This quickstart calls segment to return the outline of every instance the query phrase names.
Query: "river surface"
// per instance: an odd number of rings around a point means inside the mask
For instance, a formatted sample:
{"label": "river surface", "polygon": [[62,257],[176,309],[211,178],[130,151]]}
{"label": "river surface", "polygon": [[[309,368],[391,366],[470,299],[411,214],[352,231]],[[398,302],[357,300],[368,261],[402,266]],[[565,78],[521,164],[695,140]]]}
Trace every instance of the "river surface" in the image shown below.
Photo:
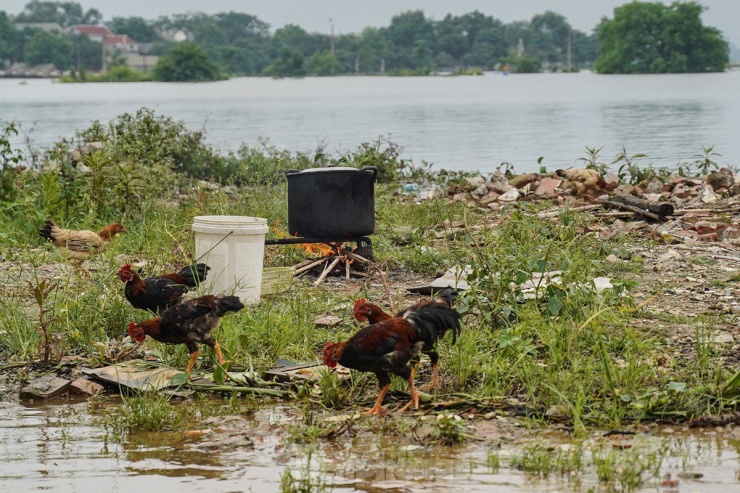
{"label": "river surface", "polygon": [[[373,418],[377,430],[352,436],[341,435],[334,439],[300,444],[291,443],[291,423],[302,423],[301,410],[269,404],[252,415],[210,418],[209,422],[193,424],[195,431],[163,432],[133,432],[117,437],[104,426],[99,404],[61,399],[39,405],[0,403],[0,492],[52,491],[66,493],[88,493],[146,491],[271,493],[277,491],[412,493],[417,492],[450,492],[464,487],[468,493],[621,491],[619,483],[597,478],[609,474],[596,468],[590,457],[600,454],[603,464],[616,459],[613,469],[650,467],[651,473],[643,473],[644,484],[631,488],[631,492],[712,493],[740,491],[738,453],[740,428],[686,430],[668,427],[652,427],[612,442],[597,431],[580,443],[566,433],[550,430],[515,431],[514,422],[501,417],[490,421],[476,419],[473,440],[455,447],[418,441],[393,431],[393,418]],[[584,450],[581,465],[558,472],[557,458],[576,449]],[[529,464],[551,464],[556,468],[543,474],[512,466],[518,457],[529,457]],[[281,479],[288,473],[294,478],[311,478],[312,488],[281,489]],[[660,482],[668,472],[679,484],[674,488],[660,488]],[[647,466],[651,456],[657,465]],[[424,436],[423,429],[417,429],[418,436]]]}
{"label": "river surface", "polygon": [[481,77],[344,77],[293,79],[241,78],[211,83],[106,83],[62,84],[47,80],[0,79],[0,120],[20,122],[25,135],[35,147],[45,147],[88,127],[93,120],[107,121],[145,106],[184,123],[192,130],[205,129],[209,143],[222,152],[234,151],[243,144],[255,145],[262,137],[281,150],[312,151],[322,142],[328,151],[343,153],[387,135],[403,148],[402,157],[420,165],[423,160],[439,168],[490,171],[506,160],[519,172],[539,170],[538,157],[550,169],[574,165],[586,154],[586,147],[600,148],[603,162],[610,163],[624,146],[629,154],[647,154],[639,163],[659,167],[694,161],[704,146],[714,146],[718,165],[740,165],[740,70],[716,74],[605,76],[585,71],[574,74],[515,74],[487,73]]}

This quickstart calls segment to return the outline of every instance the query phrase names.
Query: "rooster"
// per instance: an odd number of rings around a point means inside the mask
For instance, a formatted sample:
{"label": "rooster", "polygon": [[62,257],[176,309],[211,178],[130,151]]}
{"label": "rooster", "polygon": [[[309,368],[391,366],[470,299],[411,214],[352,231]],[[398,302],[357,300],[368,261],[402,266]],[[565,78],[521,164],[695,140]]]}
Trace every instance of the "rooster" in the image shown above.
{"label": "rooster", "polygon": [[[412,325],[417,333],[417,337],[424,342],[422,352],[428,355],[431,361],[433,372],[433,379],[430,387],[437,390],[440,386],[439,377],[439,355],[436,350],[437,341],[442,338],[448,330],[452,330],[452,344],[455,344],[460,331],[459,313],[451,307],[458,294],[453,288],[445,288],[438,294],[436,299],[423,301],[398,312],[395,317],[383,311],[379,306],[367,302],[363,299],[358,299],[353,308],[353,316],[360,322],[368,321],[372,324],[382,321],[399,318]],[[415,365],[414,374],[419,365]]]}
{"label": "rooster", "polygon": [[558,177],[565,178],[576,191],[576,196],[582,196],[587,194],[590,190],[602,188],[606,190],[610,188],[606,182],[596,170],[587,168],[565,170],[559,169],[554,172]]}
{"label": "rooster", "polygon": [[381,390],[372,408],[364,410],[365,414],[385,416],[388,410],[381,405],[391,383],[389,373],[400,376],[408,381],[411,400],[401,411],[405,410],[412,404],[418,409],[419,398],[415,387],[411,369],[408,365],[409,361],[417,358],[425,342],[418,340],[415,330],[408,324],[398,324],[396,320],[391,319],[364,327],[347,341],[336,343],[328,342],[323,350],[323,361],[326,366],[333,368],[340,364],[345,367],[360,371],[375,373]]}
{"label": "rooster", "polygon": [[168,308],[180,302],[184,294],[204,280],[210,267],[203,263],[199,263],[182,269],[180,272],[150,277],[142,279],[137,272],[133,270],[130,264],[125,265],[118,271],[118,276],[125,284],[124,294],[127,300],[136,308],[147,310],[160,314]]}
{"label": "rooster", "polygon": [[132,340],[138,343],[142,343],[147,335],[160,342],[171,344],[185,344],[188,349],[190,356],[186,371],[190,375],[194,364],[199,354],[198,343],[205,344],[213,348],[219,364],[223,365],[225,362],[218,342],[209,334],[220,325],[222,317],[227,313],[240,311],[244,306],[237,296],[211,295],[206,295],[179,303],[164,311],[161,316],[138,323],[130,322],[128,326],[128,334]]}
{"label": "rooster", "polygon": [[121,224],[116,223],[110,224],[102,229],[99,233],[87,230],[73,230],[60,228],[52,219],[47,219],[43,228],[38,231],[41,237],[52,242],[62,255],[75,261],[76,267],[79,268],[84,260],[90,256],[104,251],[114,236],[119,233],[126,232],[125,227]]}

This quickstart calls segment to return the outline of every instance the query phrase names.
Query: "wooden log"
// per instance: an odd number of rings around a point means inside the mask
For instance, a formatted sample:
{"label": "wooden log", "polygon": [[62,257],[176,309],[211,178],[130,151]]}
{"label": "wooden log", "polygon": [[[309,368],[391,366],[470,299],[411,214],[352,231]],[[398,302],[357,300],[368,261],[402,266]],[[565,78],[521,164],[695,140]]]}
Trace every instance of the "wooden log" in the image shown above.
{"label": "wooden log", "polygon": [[337,256],[334,260],[322,273],[318,279],[314,282],[314,286],[316,286],[321,283],[324,279],[337,265],[341,259],[342,257]]}
{"label": "wooden log", "polygon": [[343,252],[352,258],[352,259],[368,264],[370,263],[370,260],[357,254],[353,252],[347,251]]}
{"label": "wooden log", "polygon": [[591,210],[601,208],[601,205],[586,205],[588,206],[583,206],[567,208],[563,208],[559,210],[555,211],[539,213],[537,215],[538,218],[542,218],[557,217],[565,213],[570,212],[579,212]]}
{"label": "wooden log", "polygon": [[626,195],[619,195],[613,198],[614,201],[621,202],[625,204],[647,210],[656,214],[663,216],[668,216],[673,215],[674,211],[673,205],[666,203],[651,202],[631,195]]}
{"label": "wooden log", "polygon": [[606,200],[600,199],[599,202],[610,206],[629,211],[633,212],[647,218],[662,222],[667,221],[667,218],[656,213],[651,212],[647,210],[620,202],[610,200]]}
{"label": "wooden log", "polygon": [[293,266],[295,270],[296,269],[300,269],[300,268],[313,263],[317,261],[317,259],[316,258],[312,258],[310,259],[304,260],[304,261],[297,264]]}
{"label": "wooden log", "polygon": [[319,265],[328,261],[330,259],[327,257],[325,257],[315,261],[308,265],[306,265],[294,271],[294,275],[296,275],[309,270]]}

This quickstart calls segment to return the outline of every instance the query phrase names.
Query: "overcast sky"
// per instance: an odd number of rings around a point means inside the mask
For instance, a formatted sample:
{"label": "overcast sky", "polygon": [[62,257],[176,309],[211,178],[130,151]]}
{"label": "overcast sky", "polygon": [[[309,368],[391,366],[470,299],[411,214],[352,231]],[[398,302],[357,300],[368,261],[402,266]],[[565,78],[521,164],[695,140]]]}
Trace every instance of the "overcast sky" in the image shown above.
{"label": "overcast sky", "polygon": [[[270,24],[273,30],[288,24],[296,24],[311,32],[329,33],[332,18],[336,34],[359,32],[367,26],[381,27],[389,25],[391,18],[395,15],[408,10],[423,10],[427,16],[437,20],[441,19],[447,14],[459,15],[477,10],[508,23],[515,20],[529,20],[533,15],[551,10],[564,15],[571,25],[584,32],[590,32],[603,16],[612,17],[614,7],[624,4],[629,0],[458,0],[452,1],[434,0],[210,0],[83,0],[77,2],[86,9],[97,8],[107,20],[117,16],[139,16],[152,20],[162,15],[198,11],[210,14],[225,11],[236,11],[251,14]],[[740,45],[740,0],[700,0],[699,3],[710,8],[703,16],[705,25],[717,26],[735,45]],[[1,0],[0,9],[12,14],[21,12],[29,0]]]}

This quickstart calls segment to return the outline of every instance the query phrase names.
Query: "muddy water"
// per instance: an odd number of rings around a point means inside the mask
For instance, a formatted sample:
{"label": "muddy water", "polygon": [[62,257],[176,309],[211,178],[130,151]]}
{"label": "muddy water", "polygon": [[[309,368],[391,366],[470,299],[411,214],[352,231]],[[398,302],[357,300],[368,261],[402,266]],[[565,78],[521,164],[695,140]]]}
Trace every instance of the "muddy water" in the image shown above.
{"label": "muddy water", "polygon": [[[296,444],[289,440],[303,419],[292,407],[267,407],[250,416],[211,418],[195,425],[189,432],[132,433],[118,438],[110,434],[88,402],[61,401],[37,406],[0,403],[0,492],[41,491],[92,493],[142,491],[272,492],[281,490],[281,477],[286,474],[312,482],[311,491],[444,492],[463,489],[467,492],[581,491],[610,491],[599,481],[594,467],[584,467],[582,473],[539,475],[511,467],[512,459],[536,448],[548,455],[575,446],[571,436],[552,430],[523,431],[512,420],[475,420],[465,429],[478,438],[458,447],[431,444],[423,438],[433,427],[433,420],[419,422],[412,433],[393,426],[393,421],[378,420],[330,441]],[[596,434],[581,444],[586,451],[598,449],[647,457],[651,452],[661,459],[659,473],[635,491],[714,492],[740,491],[738,451],[740,447],[740,429],[683,430],[679,428],[648,428],[637,436],[623,436],[611,443]],[[680,483],[672,490],[660,485],[662,476],[669,471]],[[492,456],[500,462],[499,468],[492,467]]]}

